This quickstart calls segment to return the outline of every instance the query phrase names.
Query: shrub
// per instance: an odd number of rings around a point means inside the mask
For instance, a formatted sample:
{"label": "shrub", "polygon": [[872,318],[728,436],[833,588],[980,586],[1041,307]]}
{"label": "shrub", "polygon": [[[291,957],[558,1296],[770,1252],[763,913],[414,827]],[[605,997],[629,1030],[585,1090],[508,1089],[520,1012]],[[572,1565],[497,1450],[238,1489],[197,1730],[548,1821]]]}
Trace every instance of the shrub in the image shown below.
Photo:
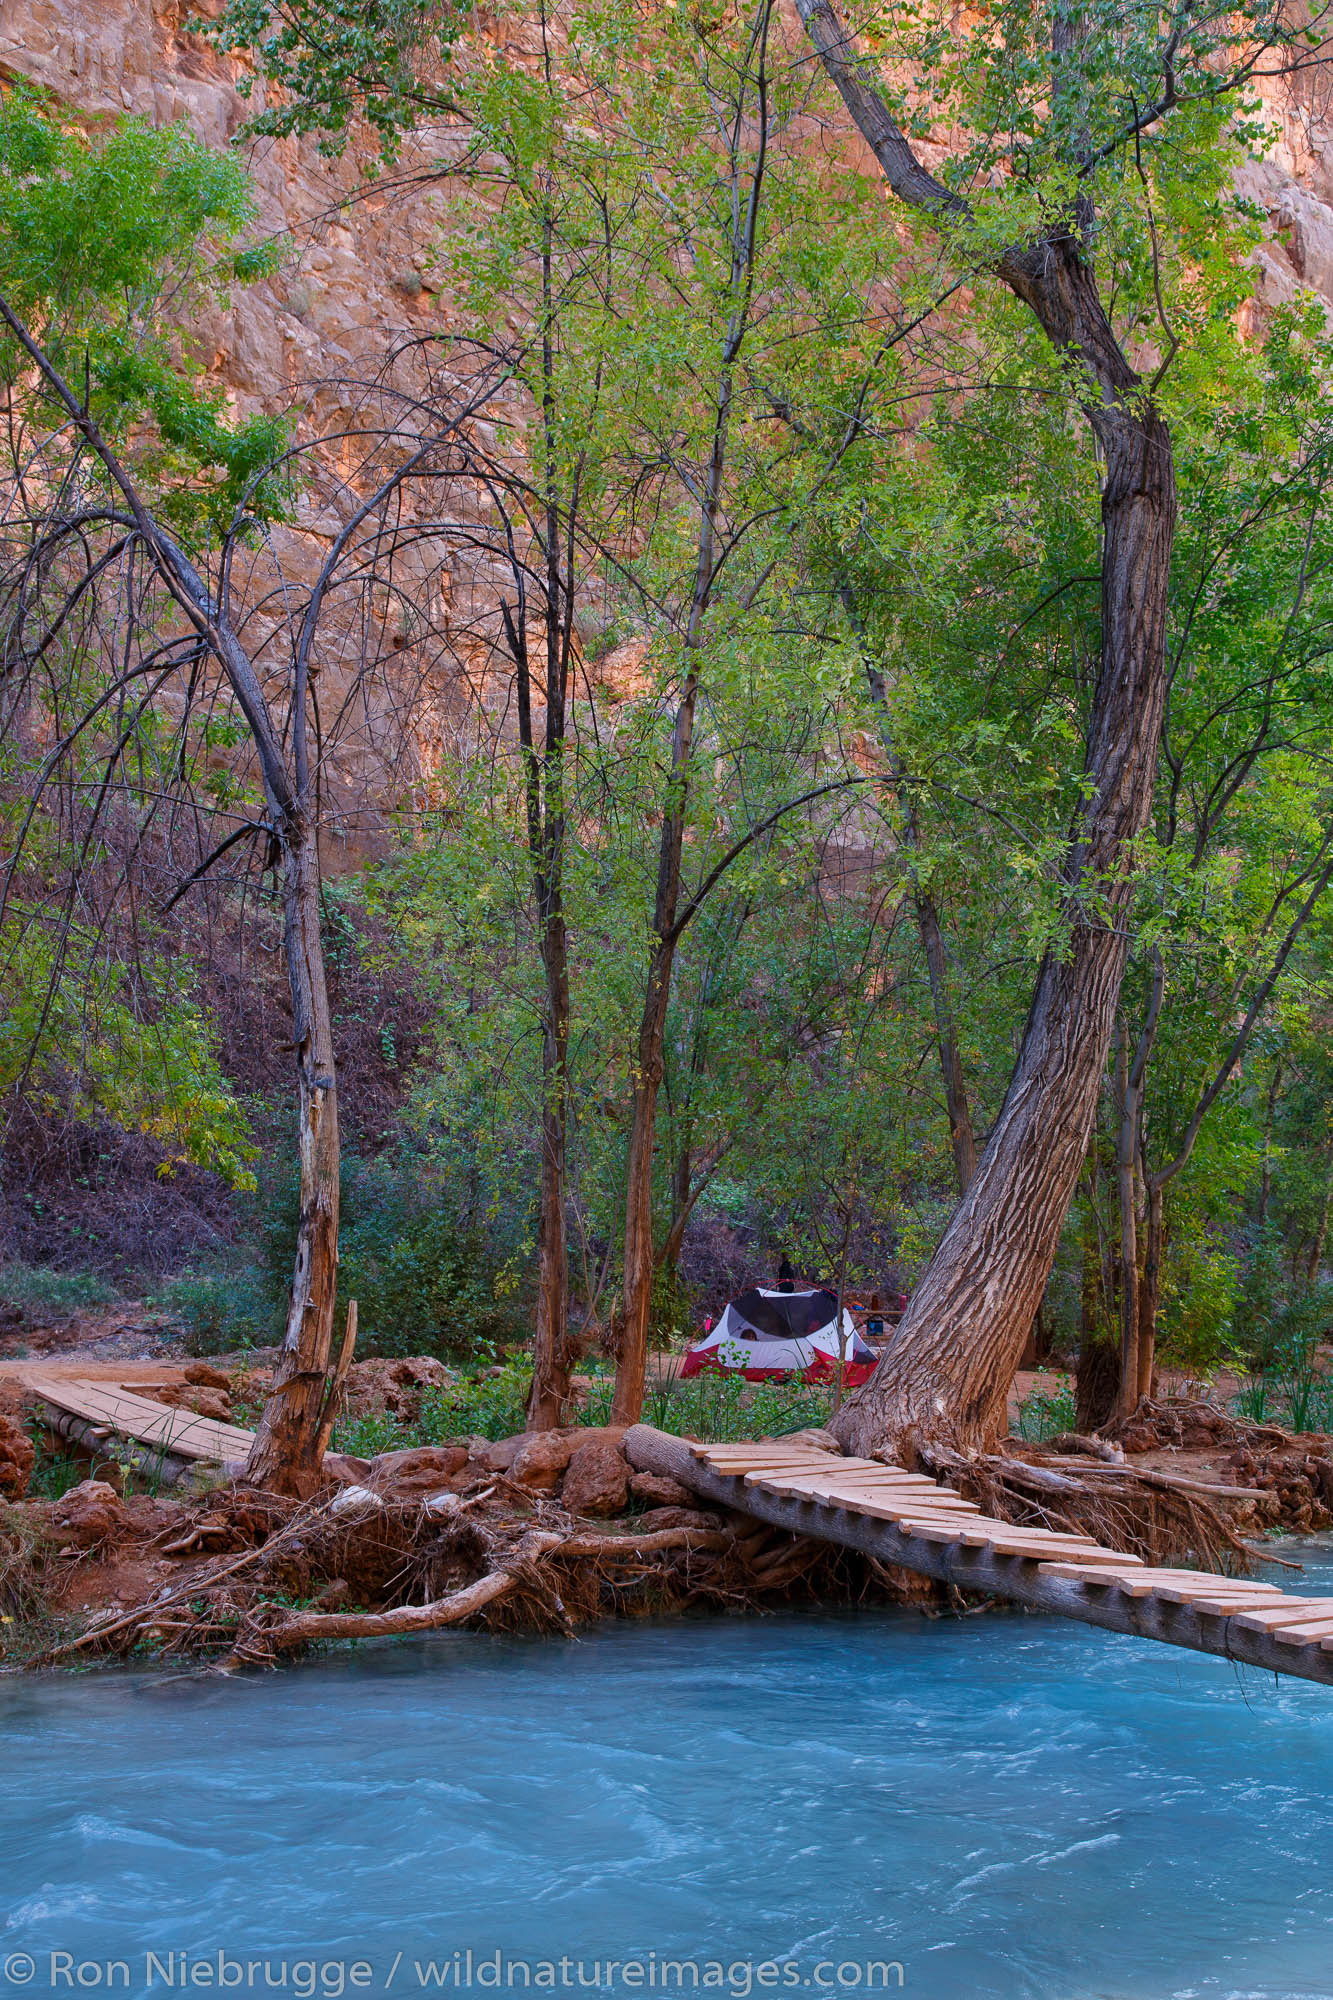
{"label": "shrub", "polygon": [[32,1326],[52,1324],[70,1319],[81,1310],[110,1303],[117,1297],[116,1289],[102,1278],[86,1272],[68,1272],[31,1266],[17,1260],[0,1267],[0,1312],[7,1318]]}
{"label": "shrub", "polygon": [[208,1273],[189,1272],[163,1286],[151,1301],[184,1323],[187,1352],[200,1357],[271,1343],[281,1336],[281,1309],[274,1299],[262,1273],[252,1266],[243,1271]]}
{"label": "shrub", "polygon": [[[419,1354],[466,1361],[494,1355],[501,1343],[521,1332],[514,1301],[505,1299],[481,1238],[461,1224],[443,1181],[412,1160],[364,1162],[344,1160],[341,1189],[339,1321],[350,1297],[358,1302],[358,1357],[396,1358]],[[276,1305],[286,1301],[292,1269],[299,1207],[296,1183],[291,1178],[275,1190],[262,1226],[262,1264],[269,1296]]]}
{"label": "shrub", "polygon": [[1034,1443],[1077,1429],[1076,1402],[1069,1377],[1062,1377],[1055,1392],[1034,1390],[1021,1402],[1013,1427],[1013,1436]]}

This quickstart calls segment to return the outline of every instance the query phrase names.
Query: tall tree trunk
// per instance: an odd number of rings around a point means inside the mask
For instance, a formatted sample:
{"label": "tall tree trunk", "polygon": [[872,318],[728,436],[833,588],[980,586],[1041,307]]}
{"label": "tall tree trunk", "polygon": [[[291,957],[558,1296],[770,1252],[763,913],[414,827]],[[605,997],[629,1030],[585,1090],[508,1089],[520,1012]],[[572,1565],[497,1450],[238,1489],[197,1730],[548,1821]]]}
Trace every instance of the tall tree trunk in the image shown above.
{"label": "tall tree trunk", "polygon": [[299,806],[279,836],[284,866],[284,932],[298,1083],[299,1215],[295,1264],[281,1355],[245,1468],[245,1479],[256,1485],[304,1494],[313,1490],[320,1477],[318,1442],[332,1344],[338,1261],[340,1147],[337,1087],[331,1018],[320,929],[320,880],[316,826]]}
{"label": "tall tree trunk", "polygon": [[[891,1448],[908,1457],[936,1442],[964,1451],[989,1445],[1003,1428],[1008,1390],[1053,1263],[1063,1220],[1087,1150],[1126,961],[1132,846],[1148,822],[1165,699],[1165,619],[1176,504],[1170,436],[1106,318],[1094,274],[1070,219],[1035,243],[1006,250],[995,263],[998,275],[1033,311],[1056,351],[1079,361],[1091,389],[1084,408],[1103,457],[1101,660],[1087,731],[1084,807],[1064,865],[1067,935],[1043,963],[1010,1087],[976,1173],[873,1378],[850,1398],[835,1423],[840,1441],[861,1453]],[[967,214],[961,199],[922,168],[888,111],[871,70],[861,62],[829,0],[796,0],[817,53],[896,193],[911,206],[944,219]]]}
{"label": "tall tree trunk", "polygon": [[538,1247],[538,1289],[533,1354],[533,1377],[527,1413],[528,1427],[536,1430],[556,1428],[565,1418],[571,1390],[565,1200],[568,1128],[568,1059],[570,1004],[566,927],[560,901],[544,927],[542,954],[545,982],[542,1054],[542,1099]]}
{"label": "tall tree trunk", "polygon": [[914,896],[915,914],[928,969],[952,1148],[958,1177],[960,1194],[965,1196],[975,1176],[978,1156],[949,990],[946,956],[936,905],[929,892],[918,890]]}
{"label": "tall tree trunk", "polygon": [[1313,1286],[1316,1282],[1328,1235],[1330,1218],[1333,1213],[1333,1136],[1324,1146],[1325,1176],[1323,1193],[1319,1217],[1314,1238],[1307,1261],[1306,1274],[1307,1284]]}
{"label": "tall tree trunk", "polygon": [[1272,1137],[1274,1124],[1276,1100],[1280,1087],[1283,1065],[1280,1057],[1275,1063],[1266,1098],[1263,1132],[1263,1157],[1260,1198],[1257,1217],[1258,1227],[1262,1230],[1266,1224],[1272,1185]]}
{"label": "tall tree trunk", "polygon": [[1152,1395],[1155,1370],[1155,1338],[1160,1296],[1160,1274],[1164,1243],[1164,1186],[1146,1177],[1146,1195],[1142,1269],[1139,1288],[1138,1333],[1135,1402]]}
{"label": "tall tree trunk", "polygon": [[[612,1413],[613,1423],[637,1423],[642,1412],[655,1267],[652,1192],[657,1102],[664,1069],[663,1050],[675,948],[674,924],[684,827],[683,812],[676,827],[663,829],[658,898],[659,917],[668,906],[671,916],[658,928],[637,1042],[627,1171],[623,1277],[623,1306]],[[688,723],[692,732],[694,696],[691,692]],[[678,711],[677,736],[679,741],[681,716]]]}
{"label": "tall tree trunk", "polygon": [[1115,1072],[1117,1089],[1116,1172],[1119,1249],[1118,1291],[1120,1324],[1120,1381],[1116,1407],[1117,1415],[1126,1415],[1136,1406],[1140,1331],[1139,1304],[1137,1173],[1139,1131],[1138,1096],[1130,1071],[1127,1027],[1122,1013],[1117,1019]]}
{"label": "tall tree trunk", "polygon": [[[654,1270],[652,1196],[656,1108],[664,1068],[663,1050],[672,972],[683,920],[680,909],[681,874],[704,628],[720,561],[719,542],[737,363],[748,331],[752,303],[756,232],[765,176],[769,126],[767,52],[773,0],[759,0],[752,67],[738,80],[728,158],[732,216],[729,277],[730,310],[720,352],[707,467],[702,479],[693,585],[682,645],[684,677],[676,713],[661,830],[648,978],[636,1049],[626,1195],[622,1318],[613,1406],[613,1422],[636,1423],[642,1410]],[[743,163],[746,102],[753,90],[757,135],[755,155],[748,176]]]}
{"label": "tall tree trunk", "polygon": [[[936,903],[929,889],[923,883],[919,865],[920,837],[916,808],[909,800],[905,814],[904,831],[911,858],[914,911],[927,966],[950,1134],[961,1196],[966,1194],[977,1169],[977,1150],[949,989],[947,959]],[[887,687],[882,672],[867,650],[865,662],[867,679],[878,722],[881,743],[895,777],[901,783],[902,771],[892,733]],[[853,591],[845,582],[839,586],[843,603],[859,635],[862,629]]]}

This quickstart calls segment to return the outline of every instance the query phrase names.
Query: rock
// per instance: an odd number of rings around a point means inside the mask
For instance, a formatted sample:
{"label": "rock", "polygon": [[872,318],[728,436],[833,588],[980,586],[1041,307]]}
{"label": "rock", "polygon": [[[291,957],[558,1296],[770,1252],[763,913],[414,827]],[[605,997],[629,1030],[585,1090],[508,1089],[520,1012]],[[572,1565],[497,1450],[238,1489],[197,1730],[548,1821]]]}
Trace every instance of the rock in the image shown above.
{"label": "rock", "polygon": [[325,1454],[323,1465],[324,1474],[337,1484],[364,1484],[370,1475],[371,1461],[348,1454],[330,1452]]}
{"label": "rock", "polygon": [[657,1508],[690,1506],[694,1504],[696,1497],[688,1488],[670,1477],[649,1472],[636,1472],[631,1478],[629,1484],[633,1496]]}
{"label": "rock", "polygon": [[35,1448],[24,1427],[12,1417],[0,1415],[0,1498],[13,1501],[22,1498],[26,1493],[35,1462]]}
{"label": "rock", "polygon": [[364,1483],[378,1493],[399,1502],[408,1501],[438,1492],[469,1464],[465,1447],[449,1445],[422,1447],[381,1454],[370,1461]]}
{"label": "rock", "polygon": [[230,1423],[232,1416],[230,1393],[225,1378],[217,1376],[217,1371],[204,1370],[222,1382],[222,1387],[195,1384],[191,1377],[195,1371],[188,1371],[182,1381],[138,1385],[136,1392],[167,1407],[179,1409],[222,1423]]}
{"label": "rock", "polygon": [[499,1440],[486,1442],[481,1454],[482,1461],[488,1470],[499,1473],[508,1473],[517,1454],[529,1440],[529,1433],[519,1433]]}
{"label": "rock", "polygon": [[679,1506],[667,1506],[646,1511],[634,1524],[637,1532],[648,1533],[673,1528],[681,1528],[714,1531],[723,1526],[721,1518],[716,1514]]}
{"label": "rock", "polygon": [[227,1375],[206,1363],[196,1362],[184,1368],[183,1377],[185,1383],[204,1388],[216,1389],[230,1394],[232,1383]]}
{"label": "rock", "polygon": [[605,1438],[594,1438],[579,1445],[569,1459],[561,1493],[562,1503],[570,1513],[609,1516],[622,1512],[628,1502],[629,1472],[625,1459],[617,1446]]}
{"label": "rock", "polygon": [[73,1487],[53,1505],[50,1518],[52,1526],[67,1545],[89,1550],[106,1544],[128,1525],[129,1517],[113,1487],[103,1481],[88,1479]]}
{"label": "rock", "polygon": [[423,1394],[428,1390],[446,1387],[451,1378],[442,1363],[429,1355],[394,1360],[372,1359],[353,1363],[348,1372],[345,1385],[345,1407],[354,1416],[385,1413],[411,1420],[419,1414]]}
{"label": "rock", "polygon": [[[576,1452],[593,1442],[606,1443],[617,1448],[625,1432],[622,1426],[595,1427],[589,1426],[525,1434],[517,1440],[517,1449],[510,1454],[507,1465],[497,1464],[493,1458],[489,1462],[493,1469],[504,1470],[518,1483],[537,1491],[553,1492]],[[503,1439],[496,1452],[516,1441]]]}
{"label": "rock", "polygon": [[384,1501],[379,1493],[363,1485],[349,1484],[341,1487],[329,1504],[329,1512],[341,1518],[359,1519],[384,1510]]}
{"label": "rock", "polygon": [[523,1440],[510,1462],[509,1475],[515,1482],[537,1491],[554,1492],[576,1448],[576,1441],[563,1432],[534,1433]]}

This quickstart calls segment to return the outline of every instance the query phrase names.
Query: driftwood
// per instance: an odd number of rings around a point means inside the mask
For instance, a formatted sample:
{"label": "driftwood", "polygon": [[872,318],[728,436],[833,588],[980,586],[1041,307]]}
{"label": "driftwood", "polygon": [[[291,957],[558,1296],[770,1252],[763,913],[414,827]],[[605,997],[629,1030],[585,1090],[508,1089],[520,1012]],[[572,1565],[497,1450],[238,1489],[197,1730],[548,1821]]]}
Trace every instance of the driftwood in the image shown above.
{"label": "driftwood", "polygon": [[1053,1575],[1035,1560],[1002,1555],[990,1548],[927,1540],[908,1529],[815,1498],[782,1495],[745,1486],[743,1477],[717,1472],[693,1456],[689,1443],[641,1424],[627,1431],[622,1447],[635,1468],[671,1478],[716,1504],[742,1510],[789,1532],[856,1548],[884,1563],[915,1571],[961,1591],[989,1595],[1086,1624],[1168,1643],[1333,1686],[1333,1655],[1316,1642],[1292,1645],[1238,1624],[1234,1617],[1209,1613],[1154,1596],[1131,1598],[1116,1590]]}
{"label": "driftwood", "polygon": [[275,1613],[265,1606],[247,1620],[230,1655],[222,1664],[222,1671],[271,1659],[276,1654],[320,1642],[355,1639],[411,1636],[460,1624],[515,1591],[546,1559],[563,1558],[594,1562],[638,1560],[676,1549],[717,1551],[729,1546],[733,1538],[727,1532],[672,1528],[636,1535],[569,1535],[538,1529],[524,1535],[495,1568],[478,1580],[424,1605],[404,1605],[380,1612],[322,1612],[315,1610]]}

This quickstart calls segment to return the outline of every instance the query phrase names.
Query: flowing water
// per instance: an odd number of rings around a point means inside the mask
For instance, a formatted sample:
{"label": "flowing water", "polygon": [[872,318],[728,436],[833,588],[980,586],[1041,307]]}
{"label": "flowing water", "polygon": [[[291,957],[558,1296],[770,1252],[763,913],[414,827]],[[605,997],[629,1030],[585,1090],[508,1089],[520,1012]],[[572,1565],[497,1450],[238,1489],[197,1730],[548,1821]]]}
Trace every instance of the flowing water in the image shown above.
{"label": "flowing water", "polygon": [[[0,1682],[0,1993],[283,1991],[301,2000],[487,1990],[631,1994],[898,1991],[938,2000],[1333,1995],[1333,1691],[1055,1620],[1009,1615],[952,1620],[878,1610],[604,1626],[571,1643],[459,1635],[315,1661],[277,1675],[222,1682],[135,1672]],[[1320,1549],[1302,1582],[1333,1583],[1333,1559]]]}

